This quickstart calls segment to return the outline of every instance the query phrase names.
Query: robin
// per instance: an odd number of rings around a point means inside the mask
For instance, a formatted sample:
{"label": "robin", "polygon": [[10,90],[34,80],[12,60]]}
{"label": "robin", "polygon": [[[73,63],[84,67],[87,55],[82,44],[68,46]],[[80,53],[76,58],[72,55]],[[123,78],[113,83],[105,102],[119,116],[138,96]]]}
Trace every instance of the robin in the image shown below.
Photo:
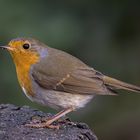
{"label": "robin", "polygon": [[1,46],[1,48],[7,49],[10,53],[14,62],[16,69],[18,80],[21,87],[23,91],[30,100],[47,106],[47,105],[55,109],[60,109],[63,110],[44,122],[37,123],[33,124],[27,124],[27,126],[39,128],[44,127],[54,128],[55,127],[52,123],[56,121],[65,115],[73,111],[83,107],[96,95],[114,95],[117,93],[113,90],[122,89],[135,92],[140,92],[140,87],[126,83],[121,81],[104,75],[100,72],[90,67],[81,61],[77,58],[65,52],[49,47],[41,42],[35,39],[31,38],[17,38],[12,40],[11,40],[7,46]]}

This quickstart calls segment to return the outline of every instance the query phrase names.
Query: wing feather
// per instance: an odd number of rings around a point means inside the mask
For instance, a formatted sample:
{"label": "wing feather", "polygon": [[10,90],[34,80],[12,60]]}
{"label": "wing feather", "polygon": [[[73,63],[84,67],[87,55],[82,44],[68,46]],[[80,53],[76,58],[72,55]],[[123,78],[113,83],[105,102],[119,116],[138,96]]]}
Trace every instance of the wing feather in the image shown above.
{"label": "wing feather", "polygon": [[74,71],[67,74],[64,77],[60,76],[56,76],[55,74],[55,77],[48,75],[47,76],[45,72],[45,74],[40,72],[38,73],[34,72],[32,75],[35,81],[42,87],[46,89],[53,90],[61,91],[65,92],[81,94],[99,94],[103,95],[110,94],[114,93],[105,86],[102,78],[102,74],[96,71],[92,68],[88,67],[89,68],[83,68],[77,69]]}

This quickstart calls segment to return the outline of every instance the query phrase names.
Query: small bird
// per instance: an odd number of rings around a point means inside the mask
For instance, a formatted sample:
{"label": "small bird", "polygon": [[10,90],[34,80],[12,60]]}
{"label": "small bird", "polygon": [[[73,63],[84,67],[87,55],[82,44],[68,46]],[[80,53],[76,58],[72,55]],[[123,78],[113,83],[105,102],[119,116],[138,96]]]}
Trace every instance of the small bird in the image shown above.
{"label": "small bird", "polygon": [[104,75],[100,72],[91,67],[90,67],[77,58],[63,51],[52,48],[35,39],[31,38],[17,38],[10,41],[8,45],[4,46],[1,46],[1,48],[6,49],[10,52],[15,65],[18,79],[20,85],[23,91],[30,100],[46,106],[50,106],[52,108],[62,110],[58,113],[49,119],[44,122],[37,123],[31,124],[30,122],[27,126],[38,128],[46,127],[51,128],[56,128],[52,123],[69,113],[83,107],[96,95],[116,95],[116,91],[114,90],[121,89],[136,92],[140,92],[140,87],[126,83],[121,81]]}

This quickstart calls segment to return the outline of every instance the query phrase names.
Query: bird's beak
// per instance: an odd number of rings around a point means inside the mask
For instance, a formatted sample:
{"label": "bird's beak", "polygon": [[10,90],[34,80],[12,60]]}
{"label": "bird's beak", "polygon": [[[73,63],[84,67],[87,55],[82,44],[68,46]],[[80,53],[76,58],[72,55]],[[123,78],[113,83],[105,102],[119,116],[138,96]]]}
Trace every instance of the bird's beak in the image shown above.
{"label": "bird's beak", "polygon": [[6,49],[10,51],[11,51],[15,50],[9,46],[0,46],[1,49]]}

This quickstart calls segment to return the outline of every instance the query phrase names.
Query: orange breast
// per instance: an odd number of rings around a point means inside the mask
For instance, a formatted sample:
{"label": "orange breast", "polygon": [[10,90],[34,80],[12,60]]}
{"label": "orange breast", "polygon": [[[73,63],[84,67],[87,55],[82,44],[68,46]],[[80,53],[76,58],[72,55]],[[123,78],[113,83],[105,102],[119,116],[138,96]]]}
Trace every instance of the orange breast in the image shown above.
{"label": "orange breast", "polygon": [[29,74],[30,72],[30,68],[28,67],[23,67],[25,68],[19,67],[17,66],[16,68],[18,80],[22,88],[26,89],[28,95],[29,93],[29,96],[34,96],[32,89],[32,81],[30,80],[32,80]]}
{"label": "orange breast", "polygon": [[30,72],[31,66],[39,61],[39,56],[37,54],[33,53],[28,52],[30,53],[29,54],[25,53],[27,54],[22,54],[22,52],[20,53],[19,51],[18,53],[14,54],[16,53],[11,54],[13,58],[16,68],[16,69],[18,80],[20,84],[20,86],[26,90],[28,95],[30,96],[34,96],[31,78],[30,76]]}

